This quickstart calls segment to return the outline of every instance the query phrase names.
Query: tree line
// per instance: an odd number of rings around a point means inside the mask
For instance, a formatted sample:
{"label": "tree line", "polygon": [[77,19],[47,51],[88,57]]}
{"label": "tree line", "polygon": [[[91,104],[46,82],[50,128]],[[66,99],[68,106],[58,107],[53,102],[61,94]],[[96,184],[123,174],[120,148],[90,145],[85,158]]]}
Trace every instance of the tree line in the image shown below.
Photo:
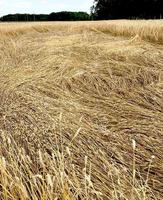
{"label": "tree line", "polygon": [[70,12],[66,11],[58,12],[54,12],[50,14],[11,14],[4,16],[0,18],[1,21],[72,21],[93,20],[97,20],[118,19],[158,19],[163,18],[163,0],[94,0],[94,4],[91,8],[91,14],[89,15],[88,13],[84,12]]}
{"label": "tree line", "polygon": [[93,19],[99,20],[110,19],[159,19],[163,17],[163,0],[94,0],[94,4],[91,9],[91,12]]}
{"label": "tree line", "polygon": [[88,13],[84,12],[73,12],[64,11],[60,12],[54,12],[50,14],[12,14],[6,15],[0,18],[1,21],[79,21],[88,20],[90,19],[90,15]]}

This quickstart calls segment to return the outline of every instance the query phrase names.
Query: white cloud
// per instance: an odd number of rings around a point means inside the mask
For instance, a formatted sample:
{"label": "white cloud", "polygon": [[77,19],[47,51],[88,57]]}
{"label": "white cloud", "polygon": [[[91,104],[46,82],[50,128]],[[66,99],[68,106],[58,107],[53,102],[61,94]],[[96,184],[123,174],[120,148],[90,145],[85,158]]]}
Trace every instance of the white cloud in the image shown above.
{"label": "white cloud", "polygon": [[40,2],[44,4],[48,4],[48,0],[41,0]]}
{"label": "white cloud", "polygon": [[13,7],[19,9],[25,9],[23,8],[28,9],[32,7],[32,2],[26,1],[20,1],[22,2],[17,2],[16,5],[15,3]]}
{"label": "white cloud", "polygon": [[0,0],[0,6],[2,6],[6,3],[5,2],[4,0]]}
{"label": "white cloud", "polygon": [[92,7],[93,1],[93,0],[50,0],[0,0],[0,16],[8,14],[21,13],[46,13],[48,14],[52,12],[65,11],[85,11],[89,12],[91,5]]}

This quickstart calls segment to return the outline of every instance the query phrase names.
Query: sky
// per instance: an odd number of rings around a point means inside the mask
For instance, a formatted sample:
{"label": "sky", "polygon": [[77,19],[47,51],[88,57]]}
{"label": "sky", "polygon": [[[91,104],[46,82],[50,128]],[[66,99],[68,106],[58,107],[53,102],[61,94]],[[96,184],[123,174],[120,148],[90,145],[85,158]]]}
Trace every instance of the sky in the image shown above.
{"label": "sky", "polygon": [[24,13],[32,13],[36,14],[43,13],[48,14],[52,12],[63,11],[85,11],[89,13],[90,11],[90,7],[92,6],[93,2],[93,0],[0,0],[0,16],[7,15],[5,14]]}

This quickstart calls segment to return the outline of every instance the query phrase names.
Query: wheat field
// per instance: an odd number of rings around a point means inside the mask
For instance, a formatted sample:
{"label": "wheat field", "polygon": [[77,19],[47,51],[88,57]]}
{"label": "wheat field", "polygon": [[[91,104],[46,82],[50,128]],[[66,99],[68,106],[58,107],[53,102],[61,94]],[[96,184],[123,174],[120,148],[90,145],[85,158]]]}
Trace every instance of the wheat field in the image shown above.
{"label": "wheat field", "polygon": [[82,22],[28,23],[0,23],[0,30],[0,199],[5,200],[90,200],[163,200],[163,194],[163,20],[135,21],[121,20],[117,21]]}

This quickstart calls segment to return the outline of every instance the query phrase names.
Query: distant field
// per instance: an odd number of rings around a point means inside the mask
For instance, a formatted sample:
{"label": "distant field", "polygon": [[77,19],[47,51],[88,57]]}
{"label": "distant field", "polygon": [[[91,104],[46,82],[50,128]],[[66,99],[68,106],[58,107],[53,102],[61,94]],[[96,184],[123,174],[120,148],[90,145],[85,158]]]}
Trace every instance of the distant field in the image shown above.
{"label": "distant field", "polygon": [[121,20],[117,21],[86,22],[24,23],[0,23],[0,199],[7,200],[60,200],[103,200],[163,200],[163,194],[163,20],[135,21]]}

